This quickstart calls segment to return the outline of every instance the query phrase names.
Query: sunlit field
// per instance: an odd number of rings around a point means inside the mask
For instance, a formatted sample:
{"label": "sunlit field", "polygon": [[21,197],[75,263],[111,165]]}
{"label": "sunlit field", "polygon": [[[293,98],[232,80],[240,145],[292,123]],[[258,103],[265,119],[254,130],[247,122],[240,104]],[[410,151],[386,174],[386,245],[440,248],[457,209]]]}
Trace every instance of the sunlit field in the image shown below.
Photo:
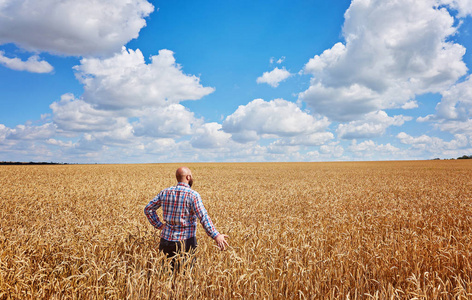
{"label": "sunlit field", "polygon": [[198,245],[195,264],[184,267],[185,271],[172,275],[164,256],[157,251],[159,234],[148,222],[143,213],[144,206],[162,189],[175,184],[176,164],[112,165],[0,166],[0,299],[188,299],[328,299],[472,298],[472,160],[448,161],[325,163],[188,164],[195,178],[194,189],[200,193],[211,218],[219,231],[230,236],[230,249],[221,253],[199,224],[197,233]]}

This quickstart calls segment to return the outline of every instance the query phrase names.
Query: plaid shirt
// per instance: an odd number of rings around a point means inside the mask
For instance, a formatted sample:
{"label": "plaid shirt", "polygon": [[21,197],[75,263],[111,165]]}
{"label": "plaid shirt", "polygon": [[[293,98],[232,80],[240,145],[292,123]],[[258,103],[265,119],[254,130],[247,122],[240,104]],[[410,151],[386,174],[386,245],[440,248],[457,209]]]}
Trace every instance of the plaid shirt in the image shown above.
{"label": "plaid shirt", "polygon": [[[161,238],[170,241],[180,241],[196,236],[197,216],[207,233],[211,238],[215,238],[219,234],[207,213],[199,193],[191,189],[189,185],[180,181],[177,185],[163,190],[145,207],[144,212],[149,221],[155,228],[159,229],[163,226],[161,234]],[[162,206],[163,212],[164,225],[160,220],[155,210]]]}

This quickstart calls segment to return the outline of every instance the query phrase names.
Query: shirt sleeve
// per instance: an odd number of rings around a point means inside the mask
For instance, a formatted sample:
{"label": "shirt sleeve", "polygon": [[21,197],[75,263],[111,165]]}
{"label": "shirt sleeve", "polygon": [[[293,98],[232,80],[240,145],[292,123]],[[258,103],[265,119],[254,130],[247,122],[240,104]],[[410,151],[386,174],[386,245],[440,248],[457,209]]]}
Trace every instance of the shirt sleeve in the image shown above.
{"label": "shirt sleeve", "polygon": [[208,235],[212,238],[216,238],[219,234],[219,233],[214,226],[204,206],[201,198],[199,194],[197,192],[193,200],[193,208],[195,212],[207,234]]}
{"label": "shirt sleeve", "polygon": [[161,205],[161,201],[160,197],[161,193],[148,203],[144,209],[144,213],[151,224],[151,225],[157,229],[162,228],[163,224],[160,220],[156,211]]}

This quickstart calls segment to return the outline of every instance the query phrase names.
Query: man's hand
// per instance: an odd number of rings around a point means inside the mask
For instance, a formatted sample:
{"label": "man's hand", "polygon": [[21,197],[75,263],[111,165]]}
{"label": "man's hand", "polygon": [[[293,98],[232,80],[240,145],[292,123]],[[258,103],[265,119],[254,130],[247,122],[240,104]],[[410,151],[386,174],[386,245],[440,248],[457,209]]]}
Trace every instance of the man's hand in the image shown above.
{"label": "man's hand", "polygon": [[229,236],[223,234],[219,234],[215,239],[215,241],[221,251],[222,251],[226,250],[226,246],[229,246],[228,242],[224,239],[229,238]]}

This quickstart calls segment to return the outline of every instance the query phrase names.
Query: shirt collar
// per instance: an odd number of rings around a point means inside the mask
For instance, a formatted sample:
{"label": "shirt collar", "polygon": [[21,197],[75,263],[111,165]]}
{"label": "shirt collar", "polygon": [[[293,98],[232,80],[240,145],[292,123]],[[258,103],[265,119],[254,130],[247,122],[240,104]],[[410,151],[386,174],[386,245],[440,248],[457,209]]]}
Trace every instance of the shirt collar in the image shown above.
{"label": "shirt collar", "polygon": [[178,185],[183,186],[190,188],[190,185],[186,183],[182,182],[177,182],[179,183],[176,185],[180,186]]}

